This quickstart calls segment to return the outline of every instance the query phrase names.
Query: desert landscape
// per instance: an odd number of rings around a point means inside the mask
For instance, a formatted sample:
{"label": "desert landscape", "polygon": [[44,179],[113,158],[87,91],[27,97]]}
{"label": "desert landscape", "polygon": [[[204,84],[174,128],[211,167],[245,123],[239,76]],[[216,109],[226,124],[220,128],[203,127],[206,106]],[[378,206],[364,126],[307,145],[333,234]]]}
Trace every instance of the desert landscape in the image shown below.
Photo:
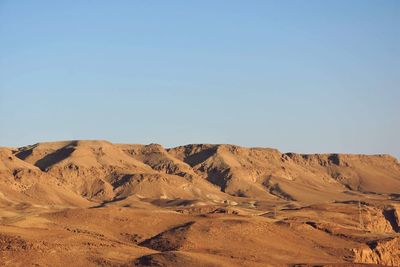
{"label": "desert landscape", "polygon": [[31,1],[0,0],[0,267],[145,267],[323,267],[400,266],[400,0],[348,0],[178,1],[53,1],[49,0]]}
{"label": "desert landscape", "polygon": [[0,147],[0,263],[4,266],[367,266],[400,266],[400,165],[396,158],[388,155],[321,154],[282,153],[274,148],[247,148],[234,145],[195,144],[169,148],[158,145],[114,144],[107,141],[65,141],[40,143],[18,148]]}

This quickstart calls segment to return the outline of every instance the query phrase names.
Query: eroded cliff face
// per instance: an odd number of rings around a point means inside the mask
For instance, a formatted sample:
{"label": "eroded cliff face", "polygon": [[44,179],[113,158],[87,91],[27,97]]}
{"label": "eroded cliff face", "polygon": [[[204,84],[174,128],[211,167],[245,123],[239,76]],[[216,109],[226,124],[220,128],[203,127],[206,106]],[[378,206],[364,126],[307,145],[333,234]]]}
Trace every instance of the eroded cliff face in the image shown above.
{"label": "eroded cliff face", "polygon": [[296,163],[308,169],[321,174],[325,174],[351,190],[366,192],[387,193],[391,185],[398,186],[399,181],[398,181],[400,166],[396,158],[389,155],[363,155],[341,154],[327,154],[303,155],[288,153],[287,155]]}
{"label": "eroded cliff face", "polygon": [[366,247],[358,248],[353,250],[355,255],[354,262],[359,263],[378,264],[386,266],[400,266],[400,238],[399,237],[395,238],[391,238],[389,239],[370,242]]}
{"label": "eroded cliff face", "polygon": [[380,213],[378,208],[368,207],[368,209],[363,209],[364,226],[367,231],[373,235],[380,236],[387,236],[380,239],[379,238],[368,241],[366,244],[358,248],[353,249],[354,255],[354,262],[358,263],[377,264],[387,266],[400,266],[400,238],[398,233],[400,229],[399,220],[400,209],[399,205],[395,204],[384,207]]}
{"label": "eroded cliff face", "polygon": [[382,233],[395,233],[399,232],[398,217],[398,207],[390,205],[392,206],[385,207],[362,206],[361,211],[360,209],[361,215],[361,219],[362,227],[367,230],[371,232]]}

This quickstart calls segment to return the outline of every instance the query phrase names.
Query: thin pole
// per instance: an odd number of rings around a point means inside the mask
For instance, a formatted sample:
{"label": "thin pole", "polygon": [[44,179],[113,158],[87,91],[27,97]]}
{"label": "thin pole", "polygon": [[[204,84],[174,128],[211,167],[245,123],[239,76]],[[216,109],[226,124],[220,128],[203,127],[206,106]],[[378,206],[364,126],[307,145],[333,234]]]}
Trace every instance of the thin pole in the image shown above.
{"label": "thin pole", "polygon": [[358,202],[359,218],[359,225],[360,229],[363,229],[364,227],[362,216],[361,203],[361,201]]}

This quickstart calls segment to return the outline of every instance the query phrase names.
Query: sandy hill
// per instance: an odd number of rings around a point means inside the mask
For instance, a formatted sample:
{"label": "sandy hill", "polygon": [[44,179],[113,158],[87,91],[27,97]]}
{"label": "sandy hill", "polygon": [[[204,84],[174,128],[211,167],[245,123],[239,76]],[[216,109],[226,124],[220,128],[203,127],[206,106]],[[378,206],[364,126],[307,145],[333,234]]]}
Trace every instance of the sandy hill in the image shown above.
{"label": "sandy hill", "polygon": [[16,156],[18,150],[14,150],[7,148],[0,148],[0,183],[1,187],[0,196],[0,202],[6,203],[31,202],[38,204],[50,204],[55,205],[78,206],[90,205],[90,202],[78,194],[71,191],[60,182],[59,178],[48,174],[42,171],[36,166],[22,160]]}

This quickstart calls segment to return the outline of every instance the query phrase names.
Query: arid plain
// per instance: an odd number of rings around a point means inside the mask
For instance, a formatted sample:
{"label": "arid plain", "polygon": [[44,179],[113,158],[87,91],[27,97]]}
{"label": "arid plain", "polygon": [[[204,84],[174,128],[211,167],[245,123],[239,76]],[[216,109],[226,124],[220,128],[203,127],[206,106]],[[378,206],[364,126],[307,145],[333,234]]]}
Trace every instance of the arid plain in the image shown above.
{"label": "arid plain", "polygon": [[166,149],[157,144],[143,145],[115,144],[105,141],[66,141],[42,143],[18,148],[0,147],[0,264],[7,266],[364,266],[368,264],[379,266],[400,266],[400,165],[396,158],[386,155],[311,154],[282,153],[270,148],[248,148],[232,145],[195,144]]}

